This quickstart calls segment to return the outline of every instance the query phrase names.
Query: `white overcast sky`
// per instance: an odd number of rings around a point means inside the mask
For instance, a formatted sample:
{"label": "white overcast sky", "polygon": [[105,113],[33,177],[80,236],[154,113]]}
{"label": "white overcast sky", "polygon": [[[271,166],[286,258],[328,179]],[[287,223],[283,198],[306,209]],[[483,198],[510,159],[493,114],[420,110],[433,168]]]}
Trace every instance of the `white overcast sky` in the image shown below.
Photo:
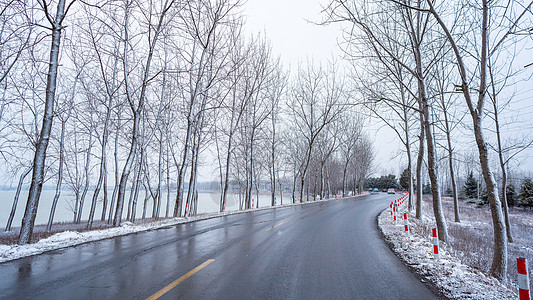
{"label": "white overcast sky", "polygon": [[[284,66],[292,72],[296,72],[299,60],[303,62],[307,59],[313,60],[317,63],[325,63],[333,57],[340,61],[342,54],[338,46],[338,42],[342,41],[341,28],[339,24],[324,26],[317,25],[312,22],[319,23],[324,17],[321,4],[326,4],[327,0],[249,0],[244,4],[243,12],[246,17],[246,29],[250,35],[263,32],[271,42],[274,54],[280,56]],[[399,166],[397,153],[400,146],[392,131],[387,128],[376,129],[381,127],[375,123],[374,129],[368,132],[372,140],[373,138],[376,152],[376,170],[377,174],[399,172]],[[394,156],[394,164],[389,163]]]}
{"label": "white overcast sky", "polygon": [[248,0],[244,6],[244,14],[247,20],[246,25],[247,30],[251,33],[264,32],[272,44],[274,53],[281,55],[282,61],[286,67],[291,66],[291,69],[295,70],[298,60],[304,60],[308,57],[317,60],[326,60],[335,55],[337,56],[340,52],[337,46],[337,40],[340,35],[339,26],[321,26],[313,24],[306,20],[318,22],[324,17],[320,14],[321,10],[320,1],[290,0]]}
{"label": "white overcast sky", "polygon": [[[333,57],[341,61],[341,53],[337,42],[342,41],[340,25],[319,26],[308,21],[318,22],[323,19],[321,3],[325,3],[329,0],[248,0],[241,9],[246,18],[246,31],[249,35],[261,32],[266,35],[272,45],[274,55],[279,55],[285,68],[290,69],[292,74],[296,72],[299,61],[305,62],[306,59],[314,60],[315,63],[325,63]],[[374,144],[375,153],[374,172],[371,176],[376,176],[388,174],[398,175],[407,165],[405,154],[401,153],[403,149],[394,132],[373,118],[370,128],[367,133]],[[533,105],[530,104],[531,84],[531,79],[521,84],[520,93],[517,105],[507,109],[510,119],[525,119],[507,129],[531,132],[532,126]],[[523,171],[530,172],[533,165],[533,151],[525,151],[515,163]],[[459,142],[455,150],[461,152],[475,151],[475,144],[470,131],[465,137],[470,141],[466,143]],[[212,171],[210,167],[204,166],[207,172],[201,172],[201,180],[216,180],[216,172]],[[494,159],[493,165],[497,165]]]}

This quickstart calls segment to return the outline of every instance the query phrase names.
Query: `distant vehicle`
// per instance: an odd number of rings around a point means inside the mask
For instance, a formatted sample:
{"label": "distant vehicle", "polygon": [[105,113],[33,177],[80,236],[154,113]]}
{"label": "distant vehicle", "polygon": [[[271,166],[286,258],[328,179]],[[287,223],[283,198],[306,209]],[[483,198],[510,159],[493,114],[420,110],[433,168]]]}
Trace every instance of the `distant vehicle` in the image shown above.
{"label": "distant vehicle", "polygon": [[389,188],[387,191],[388,194],[395,194],[395,190],[393,188]]}
{"label": "distant vehicle", "polygon": [[379,193],[379,190],[376,188],[375,187],[372,191],[372,194]]}

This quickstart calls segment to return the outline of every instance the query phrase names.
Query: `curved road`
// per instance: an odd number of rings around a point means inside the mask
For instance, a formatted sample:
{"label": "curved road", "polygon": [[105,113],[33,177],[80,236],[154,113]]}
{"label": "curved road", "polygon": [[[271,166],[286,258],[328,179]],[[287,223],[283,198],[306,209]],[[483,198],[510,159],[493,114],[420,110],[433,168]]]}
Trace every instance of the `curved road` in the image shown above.
{"label": "curved road", "polygon": [[392,195],[381,194],[252,212],[217,218],[85,244],[0,264],[0,299],[131,299],[197,299],[433,299],[438,298],[407,269],[394,255],[380,237],[376,227],[376,216],[393,199]]}

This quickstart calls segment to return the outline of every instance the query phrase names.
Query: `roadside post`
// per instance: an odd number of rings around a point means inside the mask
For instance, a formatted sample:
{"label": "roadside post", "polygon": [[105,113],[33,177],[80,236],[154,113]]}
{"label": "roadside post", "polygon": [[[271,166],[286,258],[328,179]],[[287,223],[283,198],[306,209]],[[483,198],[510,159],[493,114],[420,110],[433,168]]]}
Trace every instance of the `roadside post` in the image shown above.
{"label": "roadside post", "polygon": [[438,229],[434,228],[432,230],[433,241],[433,245],[434,259],[437,260],[439,259],[439,243],[438,239],[437,230]]}
{"label": "roadside post", "polygon": [[408,235],[409,235],[409,226],[407,213],[404,213],[404,222],[405,234]]}
{"label": "roadside post", "polygon": [[530,296],[529,285],[529,279],[527,269],[527,259],[523,257],[518,257],[517,260],[518,285],[519,287],[519,300],[531,300]]}

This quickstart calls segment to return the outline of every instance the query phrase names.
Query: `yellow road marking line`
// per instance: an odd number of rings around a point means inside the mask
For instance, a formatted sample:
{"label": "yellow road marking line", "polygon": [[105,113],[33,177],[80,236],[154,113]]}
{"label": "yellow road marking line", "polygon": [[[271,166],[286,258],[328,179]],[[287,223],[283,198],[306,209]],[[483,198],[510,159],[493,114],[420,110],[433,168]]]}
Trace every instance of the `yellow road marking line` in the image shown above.
{"label": "yellow road marking line", "polygon": [[155,300],[159,298],[166,293],[178,285],[182,282],[190,277],[211,263],[215,261],[214,259],[210,259],[205,262],[190,271],[177,279],[149,297],[145,300]]}
{"label": "yellow road marking line", "polygon": [[288,222],[286,221],[288,220],[284,221],[278,224],[274,225],[273,226],[266,229],[266,231],[268,231],[275,228],[276,227],[277,227],[286,223]]}

